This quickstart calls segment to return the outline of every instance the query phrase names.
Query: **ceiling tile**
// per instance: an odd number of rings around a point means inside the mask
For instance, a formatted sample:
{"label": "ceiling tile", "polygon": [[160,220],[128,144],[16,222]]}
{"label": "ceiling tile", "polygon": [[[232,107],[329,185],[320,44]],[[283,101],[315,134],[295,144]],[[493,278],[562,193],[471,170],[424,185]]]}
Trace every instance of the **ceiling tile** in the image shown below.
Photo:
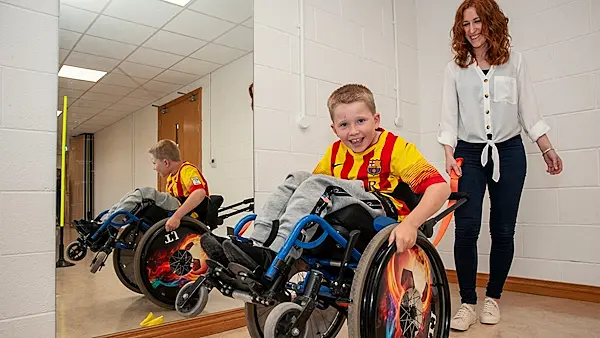
{"label": "ceiling tile", "polygon": [[102,84],[98,83],[89,90],[92,92],[115,95],[124,96],[130,93],[130,92],[134,90],[131,88],[120,86]]}
{"label": "ceiling tile", "polygon": [[95,36],[105,38],[138,46],[148,39],[157,29],[135,23],[102,15],[94,23],[86,33]]}
{"label": "ceiling tile", "polygon": [[116,85],[128,87],[132,88],[136,88],[143,84],[143,83],[147,82],[147,79],[136,78],[125,75],[121,75],[114,70],[110,73],[105,75],[99,82],[99,83],[111,85]]}
{"label": "ceiling tile", "polygon": [[207,42],[182,35],[162,30],[160,30],[155,34],[142,46],[158,50],[172,53],[180,55],[187,56],[206,44]]}
{"label": "ceiling tile", "polygon": [[118,60],[104,57],[88,54],[73,51],[69,56],[65,62],[66,65],[73,66],[102,71],[109,72],[117,66],[121,62]]}
{"label": "ceiling tile", "polygon": [[140,107],[133,106],[120,103],[117,103],[110,106],[110,110],[121,111],[126,113],[130,113],[135,111],[139,109]]}
{"label": "ceiling tile", "polygon": [[253,0],[198,0],[189,6],[190,9],[213,16],[237,23],[240,23],[253,15]]}
{"label": "ceiling tile", "polygon": [[98,14],[87,11],[69,6],[62,4],[60,6],[59,26],[60,28],[82,33],[85,32],[90,25],[97,16]]}
{"label": "ceiling tile", "polygon": [[[99,93],[89,91],[87,92],[81,96],[81,99],[86,100],[96,101],[109,103],[109,105],[118,101],[122,96],[118,95],[114,95]],[[107,108],[109,106],[107,106],[103,108]]]}
{"label": "ceiling tile", "polygon": [[77,80],[59,77],[59,87],[62,88],[70,89],[81,90],[85,91],[92,87],[95,83],[86,81]]}
{"label": "ceiling tile", "polygon": [[82,90],[70,89],[63,88],[59,88],[58,91],[59,100],[62,105],[64,95],[65,96],[67,96],[68,102],[72,102],[73,100],[74,99],[79,98],[86,91]]}
{"label": "ceiling tile", "polygon": [[[117,104],[121,104],[135,107],[140,108],[150,104],[154,100],[146,99],[142,99],[130,97],[126,97],[117,102],[119,103]],[[112,110],[115,107],[111,107]]]}
{"label": "ceiling tile", "polygon": [[103,116],[122,117],[126,116],[131,113],[127,112],[120,111],[114,110],[105,110],[100,114]]}
{"label": "ceiling tile", "polygon": [[173,92],[180,88],[183,85],[162,82],[153,80],[143,85],[143,89],[144,88],[150,91],[164,93],[164,94],[168,94]]}
{"label": "ceiling tile", "polygon": [[233,47],[247,51],[253,51],[254,37],[253,30],[247,27],[241,26],[237,26],[237,27],[221,36],[213,42],[228,46]]}
{"label": "ceiling tile", "polygon": [[221,65],[191,58],[187,58],[170,68],[174,70],[186,73],[198,75],[202,76],[207,74],[211,72],[220,67]]}
{"label": "ceiling tile", "polygon": [[98,13],[100,13],[104,7],[109,1],[110,0],[60,0],[61,3],[64,4],[75,7],[91,11]]}
{"label": "ceiling tile", "polygon": [[240,57],[246,53],[244,51],[221,45],[210,43],[191,55],[191,57],[220,64],[226,64]]}
{"label": "ceiling tile", "polygon": [[74,32],[61,29],[60,28],[59,35],[59,47],[65,49],[69,50],[73,48],[81,36],[82,34]]}
{"label": "ceiling tile", "polygon": [[150,91],[142,87],[137,89],[128,95],[128,97],[143,99],[146,99],[154,101],[155,100],[165,96],[165,94],[163,93]]}
{"label": "ceiling tile", "polygon": [[181,7],[159,0],[112,0],[109,6],[105,9],[104,14],[142,24],[158,28],[162,26],[174,17],[178,13],[181,11]]}
{"label": "ceiling tile", "polygon": [[145,79],[150,79],[154,77],[164,70],[164,69],[156,67],[129,62],[126,61],[117,67],[126,74],[130,76]]}
{"label": "ceiling tile", "polygon": [[125,59],[136,47],[132,45],[91,36],[85,35],[77,44],[74,49],[74,50],[86,53],[118,59]]}
{"label": "ceiling tile", "polygon": [[[96,101],[84,100],[82,95],[82,98],[78,99],[74,102],[72,107],[74,108],[76,107],[87,108],[103,110],[110,106],[112,104],[111,103]],[[85,93],[84,96],[86,95]]]}
{"label": "ceiling tile", "polygon": [[83,117],[84,118],[88,118],[102,111],[102,109],[86,107],[76,106],[72,106],[74,107],[69,107],[67,114],[67,117],[68,121],[71,116],[76,120],[75,116]]}
{"label": "ceiling tile", "polygon": [[168,53],[151,49],[143,48],[139,48],[127,58],[127,61],[163,68],[169,68],[169,67],[183,59],[183,56]]}
{"label": "ceiling tile", "polygon": [[189,10],[185,10],[176,17],[164,27],[164,30],[175,32],[199,39],[210,41],[232,28],[234,24],[212,17]]}
{"label": "ceiling tile", "polygon": [[171,70],[167,70],[153,79],[160,81],[170,83],[182,85],[186,85],[198,79],[199,76],[175,71]]}
{"label": "ceiling tile", "polygon": [[250,18],[242,24],[245,26],[250,28],[254,28],[254,18],[252,17]]}
{"label": "ceiling tile", "polygon": [[69,50],[60,48],[62,49],[59,50],[59,64],[62,64],[67,56],[69,52]]}
{"label": "ceiling tile", "polygon": [[95,125],[105,125],[103,124],[109,125],[114,123],[118,121],[123,117],[119,116],[115,116],[99,114],[86,121],[86,124]]}

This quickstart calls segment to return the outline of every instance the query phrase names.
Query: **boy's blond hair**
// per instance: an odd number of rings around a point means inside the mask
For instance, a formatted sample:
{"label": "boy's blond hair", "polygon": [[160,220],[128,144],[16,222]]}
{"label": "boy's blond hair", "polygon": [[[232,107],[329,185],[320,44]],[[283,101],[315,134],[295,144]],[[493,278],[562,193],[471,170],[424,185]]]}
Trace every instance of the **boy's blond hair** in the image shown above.
{"label": "boy's blond hair", "polygon": [[149,153],[156,159],[160,160],[181,161],[181,156],[180,151],[177,145],[174,141],[167,139],[163,139],[165,140],[161,140],[151,148],[150,147]]}
{"label": "boy's blond hair", "polygon": [[333,122],[333,112],[336,106],[340,104],[348,104],[361,101],[365,103],[372,113],[375,114],[376,112],[376,107],[374,97],[372,92],[366,86],[358,84],[347,84],[335,90],[329,97],[327,103],[331,118]]}

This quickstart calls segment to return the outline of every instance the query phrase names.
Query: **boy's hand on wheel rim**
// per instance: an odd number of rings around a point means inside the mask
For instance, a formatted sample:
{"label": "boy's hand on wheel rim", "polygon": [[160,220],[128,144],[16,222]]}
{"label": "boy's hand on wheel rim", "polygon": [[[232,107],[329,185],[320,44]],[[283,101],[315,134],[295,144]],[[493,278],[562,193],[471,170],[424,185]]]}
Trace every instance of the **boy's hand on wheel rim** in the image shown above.
{"label": "boy's hand on wheel rim", "polygon": [[169,232],[175,230],[179,227],[180,223],[180,220],[175,217],[170,217],[167,221],[165,227],[166,231]]}
{"label": "boy's hand on wheel rim", "polygon": [[390,234],[389,240],[388,242],[390,246],[394,242],[398,253],[401,253],[411,248],[416,244],[417,232],[417,228],[409,224],[399,223],[395,227]]}

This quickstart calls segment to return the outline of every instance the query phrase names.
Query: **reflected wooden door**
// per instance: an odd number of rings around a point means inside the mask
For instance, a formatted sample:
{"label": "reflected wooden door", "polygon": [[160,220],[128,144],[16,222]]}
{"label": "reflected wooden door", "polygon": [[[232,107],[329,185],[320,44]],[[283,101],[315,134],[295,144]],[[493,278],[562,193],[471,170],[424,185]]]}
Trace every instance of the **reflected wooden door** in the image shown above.
{"label": "reflected wooden door", "polygon": [[[202,90],[199,88],[172,101],[158,108],[158,140],[169,139],[174,141],[178,144],[182,157],[182,161],[188,161],[202,170],[202,102]],[[158,191],[165,191],[166,180],[158,175]]]}

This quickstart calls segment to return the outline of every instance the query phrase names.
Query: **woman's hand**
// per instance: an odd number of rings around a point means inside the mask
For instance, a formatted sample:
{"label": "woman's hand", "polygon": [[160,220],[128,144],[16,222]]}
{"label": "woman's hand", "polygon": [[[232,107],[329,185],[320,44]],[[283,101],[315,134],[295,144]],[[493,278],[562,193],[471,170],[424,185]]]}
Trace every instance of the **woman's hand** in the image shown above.
{"label": "woman's hand", "polygon": [[446,156],[446,164],[445,166],[447,174],[450,175],[452,170],[459,176],[463,175],[462,174],[461,169],[457,164],[456,159],[452,156]]}
{"label": "woman's hand", "polygon": [[462,174],[461,168],[457,165],[456,159],[454,157],[454,148],[448,145],[444,145],[444,150],[446,162],[445,167],[446,171],[448,175],[451,175],[452,169],[459,176],[463,175]]}
{"label": "woman's hand", "polygon": [[549,150],[551,151],[546,152],[543,156],[545,162],[547,166],[547,172],[551,175],[556,175],[561,173],[563,169],[562,161],[561,159],[554,149]]}

